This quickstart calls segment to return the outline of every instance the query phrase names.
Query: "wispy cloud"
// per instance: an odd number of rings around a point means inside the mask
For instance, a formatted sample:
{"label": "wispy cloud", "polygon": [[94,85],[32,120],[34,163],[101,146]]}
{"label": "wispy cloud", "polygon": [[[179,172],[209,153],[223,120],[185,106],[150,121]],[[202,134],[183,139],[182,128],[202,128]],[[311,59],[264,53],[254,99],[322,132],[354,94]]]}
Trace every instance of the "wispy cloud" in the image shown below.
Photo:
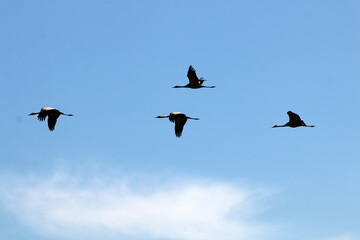
{"label": "wispy cloud", "polygon": [[344,235],[340,235],[335,237],[328,238],[325,240],[358,240],[360,239],[359,235],[357,238],[355,235],[351,234],[342,234]]}
{"label": "wispy cloud", "polygon": [[108,178],[98,178],[87,181],[64,174],[57,174],[50,177],[41,179],[20,177],[17,182],[7,180],[12,183],[6,187],[0,186],[0,193],[6,207],[22,221],[33,229],[41,233],[55,235],[66,238],[80,239],[93,237],[110,238],[123,236],[123,239],[133,238],[150,239],[209,240],[236,240],[259,239],[270,232],[270,227],[255,222],[253,216],[258,210],[256,203],[257,198],[263,196],[264,192],[259,190],[251,190],[230,184],[201,180],[168,180],[166,185],[155,181],[151,183],[141,184],[141,181],[133,181],[128,179],[116,180]]}

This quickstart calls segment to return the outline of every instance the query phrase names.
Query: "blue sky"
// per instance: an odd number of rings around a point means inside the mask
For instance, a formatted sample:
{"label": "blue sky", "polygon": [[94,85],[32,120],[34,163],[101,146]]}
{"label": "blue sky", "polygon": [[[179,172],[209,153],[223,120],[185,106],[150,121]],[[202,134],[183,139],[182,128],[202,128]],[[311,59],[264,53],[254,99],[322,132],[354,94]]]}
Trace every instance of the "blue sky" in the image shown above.
{"label": "blue sky", "polygon": [[[360,50],[360,3],[354,0],[334,1],[264,1],[18,1],[2,0],[0,5],[0,105],[2,109],[0,147],[0,239],[24,239],[102,239],[255,240],[355,240],[360,239],[360,174],[359,102]],[[54,107],[75,117],[59,117],[55,131],[49,132],[46,124],[29,115],[45,106]],[[158,115],[164,115],[177,110],[201,121],[188,121],[181,138],[175,137],[172,123],[165,119],[154,119]],[[188,65],[194,66],[199,77],[204,77],[209,85],[216,85],[216,89],[173,89],[172,85],[186,85]],[[307,124],[315,124],[315,128],[290,128],[272,129],[273,124],[286,124],[288,110],[299,114]]]}

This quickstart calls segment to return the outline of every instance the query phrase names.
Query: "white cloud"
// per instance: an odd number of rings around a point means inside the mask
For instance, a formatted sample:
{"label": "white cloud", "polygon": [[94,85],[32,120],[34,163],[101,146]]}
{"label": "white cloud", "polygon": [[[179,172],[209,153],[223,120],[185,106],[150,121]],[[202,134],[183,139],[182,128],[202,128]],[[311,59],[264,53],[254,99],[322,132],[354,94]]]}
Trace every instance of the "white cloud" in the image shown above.
{"label": "white cloud", "polygon": [[330,238],[326,239],[328,240],[360,240],[360,238],[358,237],[353,236],[355,235],[345,234],[343,235],[338,236]]}
{"label": "white cloud", "polygon": [[80,239],[93,237],[98,239],[113,238],[130,239],[128,238],[151,239],[208,240],[237,240],[260,239],[265,233],[269,233],[270,229],[262,224],[252,222],[252,215],[259,210],[255,203],[257,198],[263,196],[263,191],[252,191],[229,184],[206,181],[192,180],[172,181],[168,179],[166,185],[155,181],[151,183],[141,184],[141,181],[119,180],[115,181],[108,178],[99,178],[84,182],[82,179],[71,177],[65,174],[55,174],[48,178],[39,179],[20,177],[16,183],[12,183],[6,187],[0,186],[0,194],[7,208],[11,211],[23,222],[38,232],[67,238]]}

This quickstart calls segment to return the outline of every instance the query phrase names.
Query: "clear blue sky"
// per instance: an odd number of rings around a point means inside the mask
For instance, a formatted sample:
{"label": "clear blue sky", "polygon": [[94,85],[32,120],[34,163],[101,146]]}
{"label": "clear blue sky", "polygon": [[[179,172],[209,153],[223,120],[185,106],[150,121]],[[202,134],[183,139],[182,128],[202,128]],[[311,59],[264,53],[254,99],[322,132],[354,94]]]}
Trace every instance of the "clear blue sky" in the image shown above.
{"label": "clear blue sky", "polygon": [[[195,240],[304,240],[360,240],[360,128],[359,97],[360,83],[360,2],[355,0],[321,0],[287,1],[283,0],[225,1],[24,1],[2,0],[0,4],[0,126],[0,238],[6,240],[118,239]],[[45,106],[53,107],[76,116],[59,118],[55,131],[49,132],[46,123],[37,121],[36,116],[26,116]],[[172,123],[165,119],[154,119],[158,115],[164,115],[177,110],[201,121],[188,121],[181,138],[175,137]],[[199,77],[204,77],[209,85],[217,85],[215,89],[173,89],[171,86],[187,84],[186,72],[190,64],[194,66]],[[299,114],[307,124],[315,124],[316,128],[270,128],[276,124],[286,124],[288,110]]]}

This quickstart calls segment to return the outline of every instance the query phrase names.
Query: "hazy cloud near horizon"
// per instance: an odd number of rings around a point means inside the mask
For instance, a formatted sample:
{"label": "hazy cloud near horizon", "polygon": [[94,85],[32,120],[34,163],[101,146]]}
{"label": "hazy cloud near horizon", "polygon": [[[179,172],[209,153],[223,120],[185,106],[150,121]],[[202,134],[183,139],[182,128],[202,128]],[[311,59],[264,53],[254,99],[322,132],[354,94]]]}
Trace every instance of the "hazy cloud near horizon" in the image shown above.
{"label": "hazy cloud near horizon", "polygon": [[338,235],[340,236],[332,237],[325,240],[359,240],[360,238],[360,236],[356,237],[355,235],[351,234],[345,234],[341,235]]}
{"label": "hazy cloud near horizon", "polygon": [[135,239],[143,237],[161,239],[200,240],[231,240],[264,239],[265,234],[269,238],[277,227],[273,225],[256,222],[255,215],[264,208],[259,205],[257,199],[267,197],[270,191],[242,187],[229,183],[210,181],[206,179],[181,180],[168,179],[166,184],[157,182],[141,184],[133,182],[131,178],[123,179],[104,177],[96,177],[89,181],[84,178],[57,172],[47,178],[33,177],[10,176],[4,177],[10,185],[1,186],[0,193],[5,207],[17,217],[20,221],[41,234],[57,236],[65,238],[80,239],[101,237],[110,239],[122,236],[122,239]]}

